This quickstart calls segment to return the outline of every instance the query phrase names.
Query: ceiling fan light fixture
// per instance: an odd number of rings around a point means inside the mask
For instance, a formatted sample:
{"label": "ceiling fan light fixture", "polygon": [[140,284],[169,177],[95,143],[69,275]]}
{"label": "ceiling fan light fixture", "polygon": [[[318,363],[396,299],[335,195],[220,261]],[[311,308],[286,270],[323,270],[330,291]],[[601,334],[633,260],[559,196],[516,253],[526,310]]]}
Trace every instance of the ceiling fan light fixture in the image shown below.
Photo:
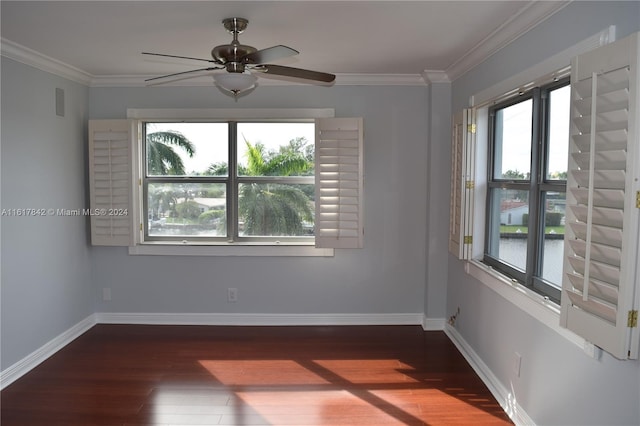
{"label": "ceiling fan light fixture", "polygon": [[257,78],[248,71],[241,73],[226,73],[214,74],[213,78],[217,86],[222,89],[231,92],[236,96],[240,93],[255,87]]}

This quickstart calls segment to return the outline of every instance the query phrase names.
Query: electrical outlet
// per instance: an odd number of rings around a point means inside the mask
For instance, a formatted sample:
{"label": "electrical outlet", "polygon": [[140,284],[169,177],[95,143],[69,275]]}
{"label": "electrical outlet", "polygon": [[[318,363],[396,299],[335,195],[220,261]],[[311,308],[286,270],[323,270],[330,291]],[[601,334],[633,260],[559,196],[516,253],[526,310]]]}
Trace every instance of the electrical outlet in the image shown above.
{"label": "electrical outlet", "polygon": [[228,288],[228,302],[233,302],[233,303],[238,301],[238,292],[237,288]]}
{"label": "electrical outlet", "polygon": [[449,318],[448,322],[451,326],[455,327],[457,318],[460,313],[460,309],[458,306],[456,313]]}
{"label": "electrical outlet", "polygon": [[514,353],[513,362],[513,372],[515,376],[516,377],[520,377],[521,363],[522,359],[521,355],[517,352]]}

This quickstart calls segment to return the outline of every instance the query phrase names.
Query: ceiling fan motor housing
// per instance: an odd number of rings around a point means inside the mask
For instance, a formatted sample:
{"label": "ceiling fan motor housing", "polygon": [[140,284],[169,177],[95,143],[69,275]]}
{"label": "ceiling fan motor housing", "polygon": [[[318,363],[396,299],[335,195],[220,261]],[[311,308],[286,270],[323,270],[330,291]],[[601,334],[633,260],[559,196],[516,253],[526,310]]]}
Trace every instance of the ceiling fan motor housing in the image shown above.
{"label": "ceiling fan motor housing", "polygon": [[240,44],[237,36],[245,30],[249,21],[243,18],[226,18],[222,22],[226,30],[234,35],[231,43],[226,45],[220,45],[213,48],[211,52],[212,58],[219,63],[224,64],[227,72],[234,73],[241,73],[245,71],[245,64],[250,62],[243,61],[243,57],[257,51],[256,47]]}
{"label": "ceiling fan motor housing", "polygon": [[214,60],[219,63],[224,64],[229,72],[244,72],[244,64],[241,59],[246,55],[258,51],[254,46],[243,45],[236,42],[226,45],[220,45],[213,48],[211,54]]}

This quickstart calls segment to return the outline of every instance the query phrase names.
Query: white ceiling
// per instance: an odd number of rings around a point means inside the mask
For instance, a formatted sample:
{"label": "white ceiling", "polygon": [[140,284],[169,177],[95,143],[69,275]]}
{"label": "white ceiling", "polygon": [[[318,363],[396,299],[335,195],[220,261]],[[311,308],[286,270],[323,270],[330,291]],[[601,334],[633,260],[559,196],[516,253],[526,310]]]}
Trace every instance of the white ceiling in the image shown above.
{"label": "white ceiling", "polygon": [[287,45],[302,53],[275,63],[344,75],[413,75],[431,78],[453,79],[566,5],[564,1],[169,1],[41,1],[4,1],[0,2],[3,56],[31,57],[43,55],[87,75],[91,81],[121,78],[138,79],[203,67],[201,62],[150,58],[140,54],[144,51],[210,59],[210,50],[216,45],[229,43],[232,37],[221,25],[222,18],[243,17],[250,21],[247,30],[239,36],[241,42],[260,49],[279,44]]}

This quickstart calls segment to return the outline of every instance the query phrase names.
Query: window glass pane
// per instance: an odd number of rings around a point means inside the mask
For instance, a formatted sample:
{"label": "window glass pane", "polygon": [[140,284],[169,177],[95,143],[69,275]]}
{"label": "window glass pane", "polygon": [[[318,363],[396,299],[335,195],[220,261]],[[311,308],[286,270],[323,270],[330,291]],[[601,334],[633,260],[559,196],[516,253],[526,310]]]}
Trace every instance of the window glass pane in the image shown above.
{"label": "window glass pane", "polygon": [[149,183],[147,194],[147,211],[148,215],[147,226],[148,236],[226,236],[226,184],[220,183]]}
{"label": "window glass pane", "polygon": [[314,151],[315,129],[314,123],[238,123],[237,127],[238,131],[238,176],[310,176],[314,174]]}
{"label": "window glass pane", "polygon": [[558,288],[561,288],[562,280],[562,272],[564,252],[564,239],[566,196],[566,192],[545,192],[543,198],[545,207],[544,212],[545,236],[543,244],[542,277],[544,279]]}
{"label": "window glass pane", "polygon": [[570,86],[565,86],[558,89],[551,91],[549,95],[549,127],[548,152],[546,168],[546,178],[549,180],[566,180],[567,175],[568,157],[569,128],[570,122]]}
{"label": "window glass pane", "polygon": [[146,123],[147,176],[183,175],[192,176],[205,175],[227,175],[228,163],[228,123],[185,123]]}
{"label": "window glass pane", "polygon": [[528,228],[527,224],[529,209],[528,202],[522,198],[526,191],[509,189],[493,188],[490,193],[490,223],[488,235],[488,253],[492,256],[523,271],[526,267],[527,245]]}
{"label": "window glass pane", "polygon": [[247,183],[239,185],[238,213],[239,217],[239,236],[313,236],[314,230],[314,185],[269,183]]}
{"label": "window glass pane", "polygon": [[532,127],[532,99],[524,101],[495,111],[494,144],[494,164],[493,177],[497,179],[520,180],[529,179],[530,175]]}

